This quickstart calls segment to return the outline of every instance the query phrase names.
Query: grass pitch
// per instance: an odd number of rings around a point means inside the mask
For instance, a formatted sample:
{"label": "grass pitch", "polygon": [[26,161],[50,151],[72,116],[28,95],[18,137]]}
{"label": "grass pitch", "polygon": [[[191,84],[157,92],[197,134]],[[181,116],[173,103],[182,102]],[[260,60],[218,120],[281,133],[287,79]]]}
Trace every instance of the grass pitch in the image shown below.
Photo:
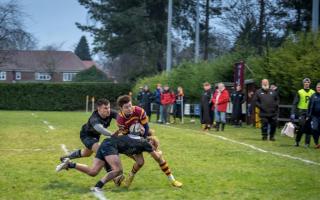
{"label": "grass pitch", "polygon": [[[137,175],[130,189],[116,188],[112,182],[104,186],[105,196],[109,199],[185,199],[308,199],[320,199],[320,165],[306,163],[301,161],[268,153],[274,152],[297,157],[320,163],[320,151],[312,148],[293,147],[293,139],[276,135],[277,142],[264,142],[260,140],[260,130],[249,127],[238,129],[227,126],[225,132],[211,132],[205,135],[199,130],[199,124],[191,124],[187,123],[183,125],[173,125],[175,128],[151,124],[160,140],[162,150],[176,178],[184,184],[183,188],[177,189],[170,186],[165,176],[160,170],[156,162],[151,159],[149,155],[145,154],[145,165]],[[61,149],[61,144],[65,144],[67,148],[71,150],[82,147],[79,137],[80,128],[87,120],[90,115],[80,112],[22,112],[0,111],[0,200],[29,199],[96,199],[88,190],[104,174],[104,170],[96,177],[90,177],[75,170],[64,171],[59,173],[55,173],[55,167],[59,162],[59,157],[64,153]],[[233,140],[258,147],[269,152],[264,153],[240,144],[235,143],[211,136],[210,134],[223,136]],[[121,156],[126,175],[131,169],[133,162],[125,156]],[[93,157],[77,159],[79,163],[91,164]],[[116,130],[114,121],[111,130]]]}

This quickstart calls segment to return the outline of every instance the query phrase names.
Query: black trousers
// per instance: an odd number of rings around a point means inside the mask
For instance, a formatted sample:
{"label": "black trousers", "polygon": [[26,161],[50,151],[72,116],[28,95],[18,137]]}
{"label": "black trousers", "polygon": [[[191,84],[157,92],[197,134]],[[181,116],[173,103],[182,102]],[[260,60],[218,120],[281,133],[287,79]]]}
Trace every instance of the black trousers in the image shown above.
{"label": "black trousers", "polygon": [[315,145],[318,145],[319,144],[320,130],[320,117],[312,117],[311,121],[312,119],[311,125],[312,133]]}
{"label": "black trousers", "polygon": [[[261,128],[261,132],[263,137],[267,137],[268,135],[268,131],[269,133],[270,138],[273,138],[275,134],[276,130],[277,122],[277,118],[276,116],[268,117],[261,116],[260,118],[261,118],[262,127]],[[270,126],[270,131],[269,129]]]}
{"label": "black trousers", "polygon": [[298,128],[296,138],[295,140],[298,144],[301,141],[303,134],[306,134],[305,139],[305,144],[310,144],[311,136],[312,134],[310,125],[310,121],[307,121],[306,118],[306,113],[301,113],[298,117],[299,121],[298,124]]}

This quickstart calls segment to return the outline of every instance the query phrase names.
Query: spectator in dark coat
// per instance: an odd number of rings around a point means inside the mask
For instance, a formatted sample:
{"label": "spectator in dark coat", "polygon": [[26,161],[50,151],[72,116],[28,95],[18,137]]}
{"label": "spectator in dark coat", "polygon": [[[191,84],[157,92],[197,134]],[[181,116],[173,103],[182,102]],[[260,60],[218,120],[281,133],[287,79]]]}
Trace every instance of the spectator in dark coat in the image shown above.
{"label": "spectator in dark coat", "polygon": [[232,118],[233,122],[236,127],[241,127],[242,123],[242,105],[245,101],[245,96],[240,85],[237,85],[236,87],[236,91],[233,92],[231,96],[232,108]]}
{"label": "spectator in dark coat", "polygon": [[212,94],[211,87],[210,83],[206,82],[203,84],[203,88],[204,90],[201,97],[200,104],[200,115],[201,113],[200,118],[203,130],[206,131],[211,129],[213,122],[213,112],[211,108],[212,106],[211,100]]}
{"label": "spectator in dark coat", "polygon": [[163,123],[168,124],[170,123],[170,111],[171,107],[175,100],[175,96],[173,92],[171,92],[169,86],[165,84],[163,92],[161,95],[161,103],[163,107],[163,114],[162,112],[163,119]]}
{"label": "spectator in dark coat", "polygon": [[156,106],[156,112],[157,118],[157,122],[162,122],[162,111],[161,98],[161,94],[163,90],[161,84],[159,83],[158,82],[157,87],[154,93],[154,99]]}
{"label": "spectator in dark coat", "polygon": [[275,141],[275,136],[277,121],[279,102],[280,102],[279,98],[278,93],[274,91],[269,88],[269,82],[266,78],[261,81],[262,88],[256,91],[254,99],[254,104],[260,109],[260,113],[259,115],[261,119],[262,125],[261,129],[262,135],[262,140],[267,140],[268,138],[268,127],[270,126],[269,134],[269,138],[271,141]]}
{"label": "spectator in dark coat", "polygon": [[318,149],[320,148],[319,142],[320,128],[320,82],[319,80],[316,86],[316,93],[313,94],[310,99],[308,108],[307,117],[308,118],[310,118],[311,122],[311,127],[315,144]]}
{"label": "spectator in dark coat", "polygon": [[138,106],[141,107],[143,106],[142,100],[143,92],[143,87],[141,86],[140,85],[138,95],[137,96]]}
{"label": "spectator in dark coat", "polygon": [[152,93],[149,90],[149,88],[146,84],[143,89],[143,92],[141,94],[141,106],[145,111],[149,119],[150,122],[151,120],[151,104],[154,98]]}

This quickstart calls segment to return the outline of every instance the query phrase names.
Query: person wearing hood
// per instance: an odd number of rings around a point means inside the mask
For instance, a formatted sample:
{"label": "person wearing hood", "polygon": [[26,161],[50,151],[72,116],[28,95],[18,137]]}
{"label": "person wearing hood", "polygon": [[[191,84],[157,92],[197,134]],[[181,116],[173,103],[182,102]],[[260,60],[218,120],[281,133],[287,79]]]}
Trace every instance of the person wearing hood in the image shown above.
{"label": "person wearing hood", "polygon": [[315,144],[318,149],[320,148],[319,142],[320,128],[320,81],[318,81],[316,85],[316,92],[310,97],[309,106],[308,104],[307,119],[311,119],[311,129],[312,131]]}
{"label": "person wearing hood", "polygon": [[301,89],[297,92],[293,102],[291,111],[291,115],[290,117],[293,122],[294,122],[296,118],[298,121],[298,129],[295,140],[295,146],[297,146],[298,147],[301,140],[302,136],[304,133],[306,134],[305,139],[305,147],[309,147],[310,143],[311,135],[310,122],[311,121],[307,120],[306,121],[307,115],[308,106],[310,98],[315,92],[314,90],[310,89],[311,80],[309,78],[305,78],[302,82],[303,86],[303,89]]}
{"label": "person wearing hood", "polygon": [[261,89],[257,90],[254,97],[254,105],[260,109],[259,117],[261,118],[262,128],[261,126],[262,140],[268,140],[268,133],[269,135],[269,140],[271,141],[275,141],[275,135],[277,122],[278,110],[280,100],[277,92],[276,92],[269,88],[269,82],[266,78],[261,81]]}

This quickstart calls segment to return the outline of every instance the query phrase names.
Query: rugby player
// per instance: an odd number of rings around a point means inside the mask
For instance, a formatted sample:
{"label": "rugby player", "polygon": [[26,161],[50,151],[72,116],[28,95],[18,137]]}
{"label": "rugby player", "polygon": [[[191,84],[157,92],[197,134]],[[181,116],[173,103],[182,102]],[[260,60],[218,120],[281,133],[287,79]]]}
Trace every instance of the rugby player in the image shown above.
{"label": "rugby player", "polygon": [[[82,126],[80,133],[80,138],[85,147],[82,150],[78,149],[74,151],[67,155],[60,157],[61,163],[65,158],[73,159],[83,157],[88,157],[97,152],[99,145],[99,140],[101,135],[110,136],[113,134],[107,128],[109,127],[112,120],[117,118],[117,112],[110,109],[110,102],[106,99],[102,98],[97,101],[97,108],[92,114],[88,120],[88,122]],[[107,165],[105,167],[107,171],[111,171],[111,166]],[[57,171],[59,170],[59,166],[57,166]]]}
{"label": "rugby player", "polygon": [[[118,133],[125,135],[129,133],[129,130],[132,125],[139,123],[144,126],[144,132],[142,136],[146,138],[150,137],[150,134],[148,122],[148,118],[144,110],[137,106],[133,106],[131,101],[131,97],[127,95],[123,95],[117,99],[117,103],[120,108],[120,112],[117,118],[117,124],[119,128]],[[167,163],[161,156],[161,152],[155,151],[161,158],[156,158],[151,154],[154,159],[159,163],[161,169],[167,176],[172,185],[176,187],[181,187],[183,184],[175,180]],[[136,161],[133,166],[131,171],[125,181],[126,186],[129,187],[133,180],[135,175],[144,164],[144,159],[142,154],[137,154],[132,158]]]}
{"label": "rugby player", "polygon": [[[114,136],[107,138],[102,142],[96,154],[92,167],[88,167],[87,165],[76,163],[71,162],[69,158],[66,158],[59,169],[59,171],[63,169],[75,169],[83,173],[85,173],[91,176],[96,176],[101,170],[103,166],[107,163],[111,166],[112,170],[107,173],[104,177],[100,179],[92,189],[92,191],[96,191],[99,192],[106,183],[115,178],[119,176],[123,175],[123,171],[120,158],[119,153],[135,157],[136,162],[140,162],[142,157],[142,152],[146,152],[150,153],[153,158],[160,164],[166,163],[162,159],[161,155],[153,149],[153,147],[147,139],[140,137],[141,133],[137,133],[131,134],[132,133],[126,135]],[[167,167],[169,171],[171,170]]]}

